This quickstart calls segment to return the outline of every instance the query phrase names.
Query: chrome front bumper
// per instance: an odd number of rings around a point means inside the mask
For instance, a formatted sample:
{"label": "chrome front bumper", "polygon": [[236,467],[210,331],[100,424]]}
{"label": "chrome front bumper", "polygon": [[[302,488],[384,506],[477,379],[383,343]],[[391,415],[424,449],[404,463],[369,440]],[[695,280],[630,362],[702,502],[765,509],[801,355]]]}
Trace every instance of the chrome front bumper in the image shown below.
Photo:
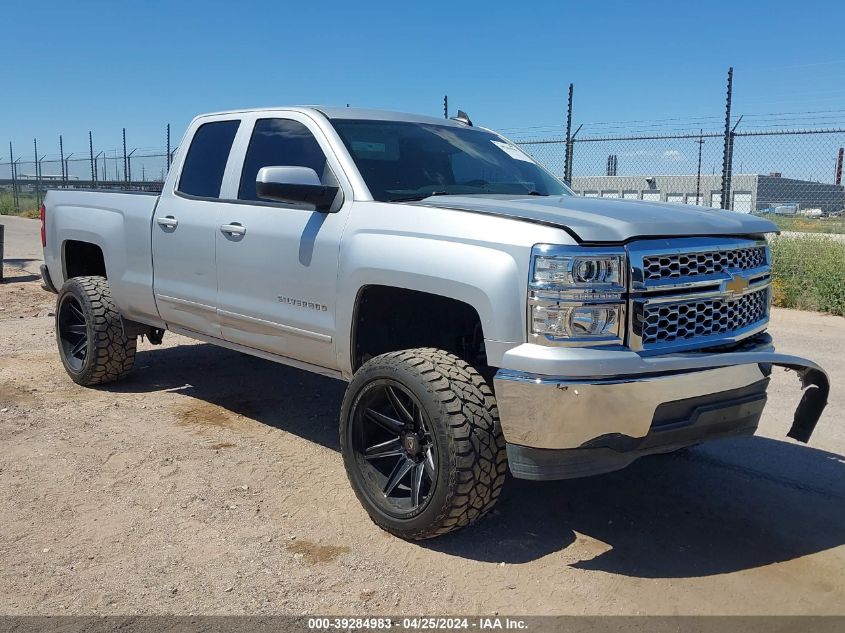
{"label": "chrome front bumper", "polygon": [[[765,381],[773,364],[796,370],[805,390],[789,436],[803,442],[808,440],[825,405],[829,391],[828,378],[822,369],[809,360],[775,352],[768,335],[761,335],[754,344],[732,352],[694,353],[647,356],[621,349],[555,348],[526,344],[505,352],[503,364],[509,369],[500,369],[494,379],[497,400],[503,433],[509,445],[534,449],[567,450],[614,446],[616,450],[627,444],[617,439],[643,440],[652,434],[662,405],[733,392]],[[723,400],[716,399],[702,405],[709,413],[722,409],[722,417],[739,415],[727,394]],[[694,442],[709,438],[694,436]]]}
{"label": "chrome front bumper", "polygon": [[544,378],[500,370],[495,379],[497,402],[506,442],[536,448],[566,449],[590,446],[602,437],[620,435],[630,438],[643,438],[649,433],[657,411],[661,404],[724,392],[754,384],[766,378],[758,364],[665,375],[633,377],[601,380],[576,380],[561,378]]}

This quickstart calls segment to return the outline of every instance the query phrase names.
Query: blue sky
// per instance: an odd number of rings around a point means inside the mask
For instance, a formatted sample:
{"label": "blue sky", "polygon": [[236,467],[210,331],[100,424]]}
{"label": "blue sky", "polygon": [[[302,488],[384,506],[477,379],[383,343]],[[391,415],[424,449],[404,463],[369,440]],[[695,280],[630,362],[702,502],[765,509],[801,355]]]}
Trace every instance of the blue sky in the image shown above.
{"label": "blue sky", "polygon": [[567,83],[576,83],[575,123],[711,117],[715,128],[723,112],[725,73],[729,64],[735,67],[735,113],[795,112],[845,109],[845,1],[704,2],[447,2],[187,2],[149,0],[145,2],[3,2],[5,60],[0,105],[0,148],[13,141],[19,154],[29,155],[36,135],[45,153],[57,153],[60,132],[68,150],[87,150],[87,130],[93,130],[98,148],[118,148],[121,128],[126,127],[130,146],[162,147],[164,125],[171,122],[176,140],[194,114],[221,109],[304,103],[340,104],[440,114],[443,94],[483,125],[508,130],[557,125],[563,121]]}

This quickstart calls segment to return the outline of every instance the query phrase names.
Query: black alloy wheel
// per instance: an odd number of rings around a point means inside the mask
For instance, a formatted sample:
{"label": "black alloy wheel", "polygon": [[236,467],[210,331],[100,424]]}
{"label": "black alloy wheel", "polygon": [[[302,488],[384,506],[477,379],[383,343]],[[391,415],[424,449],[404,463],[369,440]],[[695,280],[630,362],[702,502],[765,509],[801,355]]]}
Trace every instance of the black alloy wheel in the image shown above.
{"label": "black alloy wheel", "polygon": [[64,359],[72,371],[80,372],[84,366],[88,350],[89,332],[82,306],[75,296],[71,294],[66,294],[61,297],[57,312],[57,332]]}
{"label": "black alloy wheel", "polygon": [[426,415],[412,393],[397,381],[382,378],[369,384],[354,404],[351,414],[351,443],[369,497],[388,514],[407,516],[418,513],[431,496],[437,482],[436,445]]}

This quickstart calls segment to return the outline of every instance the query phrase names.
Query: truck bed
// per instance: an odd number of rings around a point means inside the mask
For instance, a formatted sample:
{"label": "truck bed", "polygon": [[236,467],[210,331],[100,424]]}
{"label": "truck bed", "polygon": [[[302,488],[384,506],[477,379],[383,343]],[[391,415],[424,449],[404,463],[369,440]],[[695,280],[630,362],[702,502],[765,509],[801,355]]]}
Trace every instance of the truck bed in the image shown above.
{"label": "truck bed", "polygon": [[70,275],[65,268],[63,254],[68,246],[78,241],[96,245],[100,248],[108,265],[105,275],[110,279],[113,297],[123,315],[127,318],[153,324],[159,321],[153,294],[153,274],[151,244],[151,221],[159,198],[155,193],[83,189],[70,190],[49,190],[45,198],[45,263],[51,280],[58,289]]}

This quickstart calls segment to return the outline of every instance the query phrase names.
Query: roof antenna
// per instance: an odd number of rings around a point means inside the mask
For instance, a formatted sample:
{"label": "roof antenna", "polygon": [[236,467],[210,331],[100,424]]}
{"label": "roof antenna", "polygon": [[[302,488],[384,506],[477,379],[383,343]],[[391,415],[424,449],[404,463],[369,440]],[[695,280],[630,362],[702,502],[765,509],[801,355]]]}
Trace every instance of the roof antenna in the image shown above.
{"label": "roof antenna", "polygon": [[465,124],[471,127],[473,124],[467,114],[462,110],[458,110],[457,116],[451,118],[451,119]]}

